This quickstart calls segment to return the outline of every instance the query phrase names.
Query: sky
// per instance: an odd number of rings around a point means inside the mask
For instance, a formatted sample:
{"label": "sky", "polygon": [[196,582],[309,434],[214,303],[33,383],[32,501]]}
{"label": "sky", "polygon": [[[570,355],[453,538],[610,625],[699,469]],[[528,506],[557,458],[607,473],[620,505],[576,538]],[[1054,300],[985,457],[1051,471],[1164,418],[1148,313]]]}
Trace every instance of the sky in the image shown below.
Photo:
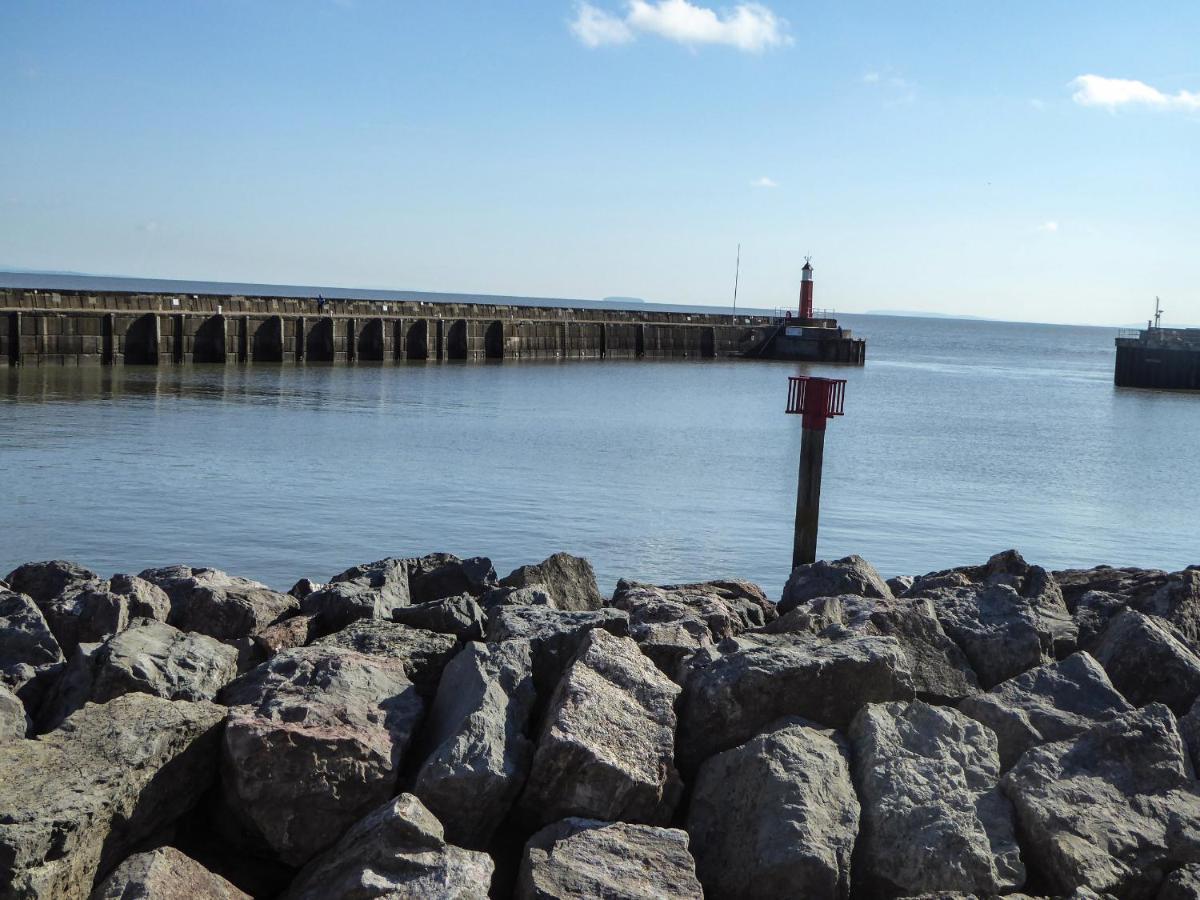
{"label": "sky", "polygon": [[708,5],[700,0],[629,0],[420,3],[408,0],[0,0],[0,266],[136,276],[581,298],[628,296],[675,303],[730,305],[740,243],[739,306],[793,305],[805,256],[814,258],[817,306],[844,311],[915,310],[1029,321],[1116,324],[1146,321],[1161,295],[1165,325],[1200,322],[1200,4],[949,0]]}

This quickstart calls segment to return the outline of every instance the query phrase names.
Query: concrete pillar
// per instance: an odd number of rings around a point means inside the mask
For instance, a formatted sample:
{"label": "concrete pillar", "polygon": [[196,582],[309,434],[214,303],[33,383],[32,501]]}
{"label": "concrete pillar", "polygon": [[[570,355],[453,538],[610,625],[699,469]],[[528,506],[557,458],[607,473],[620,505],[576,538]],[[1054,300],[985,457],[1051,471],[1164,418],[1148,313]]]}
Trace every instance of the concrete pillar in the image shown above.
{"label": "concrete pillar", "polygon": [[107,313],[102,317],[101,332],[101,360],[103,365],[113,365],[115,361],[115,314]]}
{"label": "concrete pillar", "polygon": [[243,315],[239,317],[239,330],[237,348],[237,361],[240,363],[247,363],[251,361],[250,346],[250,324],[248,315]]}

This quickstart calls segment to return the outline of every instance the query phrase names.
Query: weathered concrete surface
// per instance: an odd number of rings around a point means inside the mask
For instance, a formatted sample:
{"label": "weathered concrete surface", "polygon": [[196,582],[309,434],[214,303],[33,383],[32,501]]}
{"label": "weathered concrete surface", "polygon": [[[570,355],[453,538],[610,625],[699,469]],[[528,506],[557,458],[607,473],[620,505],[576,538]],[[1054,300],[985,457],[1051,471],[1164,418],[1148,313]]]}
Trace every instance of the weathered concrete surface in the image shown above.
{"label": "weathered concrete surface", "polygon": [[525,783],[533,753],[533,743],[526,735],[536,698],[532,674],[532,655],[528,642],[515,640],[492,644],[469,643],[445,668],[425,729],[426,740],[432,749],[418,773],[412,791],[442,823],[448,840],[463,847],[483,849],[512,807]]}
{"label": "weathered concrete surface", "polygon": [[314,641],[312,646],[327,647],[339,647],[368,655],[384,657],[398,664],[407,678],[412,681],[422,695],[432,697],[437,690],[443,669],[459,650],[458,641],[451,635],[440,634],[379,619],[361,619],[339,631]]}
{"label": "weathered concrete surface", "polygon": [[673,763],[676,719],[673,704],[681,689],[655,668],[632,640],[597,629],[588,633],[550,702],[538,740],[521,807],[528,820],[542,824],[573,816],[650,824],[668,824],[683,787]]}
{"label": "weathered concrete surface", "polygon": [[61,728],[36,740],[8,741],[0,746],[0,885],[6,886],[0,895],[15,897],[87,898],[97,875],[123,859],[134,847],[186,812],[213,782],[216,774],[217,744],[226,710],[209,702],[169,701],[143,694],[129,694],[102,705],[89,705],[68,719]]}
{"label": "weathered concrete surface", "polygon": [[1113,686],[1103,668],[1087,653],[1079,652],[1062,661],[1039,667],[1000,684],[986,694],[964,699],[959,705],[960,710],[988,727],[996,734],[1002,768],[1007,770],[1032,746],[1066,739],[1082,733],[1096,724],[1134,709]]}
{"label": "weathered concrete surface", "polygon": [[843,595],[852,595],[870,598],[894,599],[890,588],[870,563],[855,554],[835,561],[822,560],[796,567],[789,577],[778,605],[778,613],[782,616],[799,605],[815,598]]}
{"label": "weathered concrete surface", "polygon": [[392,620],[415,628],[453,635],[461,641],[482,641],[487,625],[487,618],[482,608],[469,593],[413,605],[393,610]]}
{"label": "weathered concrete surface", "polygon": [[833,640],[797,634],[784,636],[792,640],[772,646],[744,646],[692,670],[685,683],[680,708],[679,759],[686,769],[693,769],[712,754],[743,744],[777,719],[797,715],[828,727],[845,728],[864,704],[913,697],[912,671],[907,657],[894,637],[855,635]]}
{"label": "weathered concrete surface", "polygon": [[399,661],[329,646],[315,646],[284,651],[225,688],[220,698],[231,707],[223,741],[222,783],[227,809],[266,850],[288,865],[301,865],[336,841],[343,831],[393,793],[401,762],[424,712],[424,704]]}
{"label": "weathered concrete surface", "polygon": [[854,753],[854,777],[863,810],[854,871],[855,884],[870,896],[901,896],[943,891],[955,891],[988,896],[1016,890],[1024,885],[1026,874],[1015,835],[1012,806],[997,788],[1000,766],[996,738],[988,728],[956,711],[918,702],[869,705],[858,714],[849,731]]}
{"label": "weathered concrete surface", "polygon": [[1083,886],[1125,898],[1152,898],[1169,870],[1200,859],[1200,790],[1192,778],[1181,738],[1169,709],[1160,704],[1153,704],[1098,725],[1075,738],[1030,749],[1003,779],[1003,788],[1015,807],[1026,851],[1056,892],[1065,894]]}
{"label": "weathered concrete surface", "polygon": [[214,569],[183,566],[171,566],[142,571],[139,576],[165,590],[172,603],[168,622],[181,630],[199,632],[229,643],[253,635],[298,610],[298,601],[293,597],[273,591],[259,583]]}
{"label": "weathered concrete surface", "polygon": [[115,869],[92,893],[90,900],[193,900],[251,900],[250,895],[243,892],[221,876],[207,870],[202,865],[176,849],[168,846],[130,856]]}
{"label": "weathered concrete surface", "polygon": [[35,712],[46,694],[63,669],[64,657],[43,615],[33,600],[27,595],[9,590],[0,590],[0,682],[19,697],[28,711]]}
{"label": "weathered concrete surface", "polygon": [[686,824],[707,898],[772,898],[779,897],[846,898],[850,896],[852,854],[858,830],[860,806],[851,780],[848,748],[841,736],[800,719],[785,719],[770,726],[770,730],[738,747],[714,755],[702,764],[696,776]]}
{"label": "weathered concrete surface", "polygon": [[284,896],[284,900],[327,900],[331,898],[449,898],[453,900],[486,900],[494,868],[492,860],[484,853],[467,850],[446,843],[439,821],[413,795],[404,793],[383,804],[352,826],[336,845],[304,867]]}
{"label": "weathered concrete surface", "polygon": [[1114,685],[1136,707],[1152,702],[1162,702],[1178,715],[1184,715],[1200,693],[1200,659],[1170,633],[1159,620],[1132,610],[1126,610],[1113,617],[1092,652],[1103,667]]}
{"label": "weathered concrete surface", "polygon": [[545,590],[554,601],[557,608],[567,611],[584,611],[601,609],[605,604],[597,584],[594,572],[588,560],[560,552],[535,565],[526,565],[516,569],[500,581],[500,586],[518,588],[538,586]]}
{"label": "weathered concrete surface", "polygon": [[688,850],[688,835],[677,829],[577,818],[569,818],[548,826],[532,836],[526,846],[516,892],[517,900],[572,900],[589,897],[611,900],[702,900],[704,894],[696,877],[694,862]]}

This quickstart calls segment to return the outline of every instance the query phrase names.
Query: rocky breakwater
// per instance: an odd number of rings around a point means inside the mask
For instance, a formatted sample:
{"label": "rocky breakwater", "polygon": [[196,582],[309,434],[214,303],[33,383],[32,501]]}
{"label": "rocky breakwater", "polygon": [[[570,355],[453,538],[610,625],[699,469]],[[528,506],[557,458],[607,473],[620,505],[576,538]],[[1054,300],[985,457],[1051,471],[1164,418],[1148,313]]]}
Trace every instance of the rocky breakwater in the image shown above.
{"label": "rocky breakwater", "polygon": [[662,586],[622,580],[606,598],[586,561],[563,553],[499,579],[489,560],[437,554],[364,563],[321,582],[303,578],[286,594],[216,570],[176,566],[105,578],[69,562],[28,563],[0,581],[0,898],[489,897],[550,898],[1200,898],[1200,573],[1102,568],[1047,573],[1010,550],[981,564],[887,581],[857,556],[797,568],[776,604],[754,585],[729,580]]}

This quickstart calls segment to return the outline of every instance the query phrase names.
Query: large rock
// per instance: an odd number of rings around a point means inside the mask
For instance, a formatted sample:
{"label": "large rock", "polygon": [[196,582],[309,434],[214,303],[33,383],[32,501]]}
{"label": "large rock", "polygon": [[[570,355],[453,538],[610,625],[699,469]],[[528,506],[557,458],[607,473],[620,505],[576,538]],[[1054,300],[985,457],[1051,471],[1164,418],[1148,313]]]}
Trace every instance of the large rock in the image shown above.
{"label": "large rock", "polygon": [[856,716],[849,733],[854,749],[856,787],[862,804],[861,829],[856,850],[855,880],[866,896],[902,896],[948,891],[990,896],[1019,889],[1025,882],[1025,870],[1014,834],[1013,808],[996,787],[1000,771],[996,739],[989,729],[958,711],[918,702],[869,705]]}
{"label": "large rock", "polygon": [[540,694],[546,696],[555,689],[564,670],[591,630],[599,628],[618,636],[627,636],[629,629],[628,613],[608,607],[589,612],[565,612],[543,605],[512,605],[495,608],[489,618],[487,641],[525,640],[529,642],[533,655],[535,684]]}
{"label": "large rock", "polygon": [[313,646],[338,647],[369,655],[385,657],[399,664],[407,678],[412,681],[422,695],[432,697],[437,690],[443,669],[459,650],[459,642],[451,635],[446,635],[378,619],[361,619],[339,631],[313,642]]}
{"label": "large rock", "polygon": [[514,605],[528,605],[547,606],[554,609],[558,609],[557,604],[543,585],[531,585],[526,587],[496,587],[489,590],[480,598],[480,602],[484,609],[490,612],[496,607]]}
{"label": "large rock", "polygon": [[586,897],[610,900],[702,900],[704,894],[696,877],[694,862],[688,850],[688,834],[677,829],[577,818],[570,818],[548,826],[537,833],[527,842],[516,892],[517,900],[573,900]]}
{"label": "large rock", "polygon": [[134,692],[150,694],[170,700],[211,700],[237,673],[237,650],[206,635],[182,632],[164,623],[153,620],[135,620],[134,624],[93,650],[87,645],[77,652],[61,681],[56,696],[39,720],[39,730],[50,730],[86,702],[105,703],[119,696]]}
{"label": "large rock", "polygon": [[1165,881],[1162,888],[1156,896],[1156,900],[1200,900],[1200,864],[1193,863],[1182,867],[1171,873]]}
{"label": "large rock", "polygon": [[573,816],[651,824],[668,824],[682,788],[673,760],[676,719],[673,704],[680,690],[647,659],[632,640],[595,628],[587,636],[552,697],[544,719],[521,806],[528,820],[543,824]]}
{"label": "large rock", "polygon": [[203,633],[227,643],[248,637],[298,610],[298,601],[293,597],[273,591],[262,584],[217,570],[179,565],[145,570],[139,576],[165,590],[171,602],[170,624],[182,630]]}
{"label": "large rock", "polygon": [[92,893],[91,900],[216,900],[251,900],[250,896],[219,875],[208,870],[200,864],[175,848],[167,846],[132,855],[119,865]]}
{"label": "large rock", "polygon": [[11,590],[25,594],[39,604],[53,599],[65,591],[69,586],[91,582],[98,582],[100,579],[97,573],[75,563],[61,560],[27,563],[13,570],[5,579]]}
{"label": "large rock", "polygon": [[843,739],[832,731],[821,730],[800,719],[786,719],[772,725],[771,730],[742,745],[710,757],[697,772],[687,823],[700,878],[708,898],[773,898],[777,897],[848,898],[850,893],[851,857],[858,829],[859,804],[850,775],[849,751]]}
{"label": "large rock", "polygon": [[9,740],[25,737],[30,728],[30,721],[25,709],[19,698],[6,687],[0,684],[0,743]]}
{"label": "large rock", "polygon": [[1170,574],[1165,583],[1143,602],[1134,604],[1141,612],[1156,616],[1168,622],[1193,652],[1200,652],[1200,567]]}
{"label": "large rock", "polygon": [[319,616],[302,613],[282,620],[255,634],[252,639],[256,649],[264,661],[284,650],[306,645],[319,636],[320,630]]}
{"label": "large rock", "polygon": [[414,795],[399,794],[353,825],[332,849],[310,862],[296,877],[283,900],[326,900],[330,898],[449,898],[453,900],[486,900],[494,866],[488,854],[463,849],[446,843],[440,823]]}
{"label": "large rock", "polygon": [[479,597],[496,586],[496,573],[490,560],[484,557],[461,559],[449,553],[435,553],[419,558],[404,560],[408,576],[412,603],[421,603],[447,598],[465,593]]}
{"label": "large rock", "polygon": [[1124,601],[1137,605],[1154,594],[1168,579],[1167,573],[1159,570],[1146,570],[1134,568],[1118,568],[1105,565],[1087,569],[1077,569],[1056,571],[1052,573],[1063,594],[1064,602],[1073,613],[1080,599],[1089,592],[1101,592],[1120,596]]}
{"label": "large rock", "polygon": [[521,588],[540,585],[554,600],[559,609],[567,611],[579,611],[598,610],[606,604],[599,590],[593,569],[588,560],[560,552],[535,565],[526,565],[516,569],[500,581],[501,586]]}
{"label": "large rock", "polygon": [[170,611],[170,600],[160,588],[137,576],[117,575],[108,581],[74,581],[53,598],[38,603],[65,655],[70,656],[81,642],[101,642],[125,629],[135,618],[144,617],[166,622]]}
{"label": "large rock", "polygon": [[1003,779],[1003,788],[1014,804],[1030,860],[1049,881],[1054,892],[1065,894],[1082,887],[1124,898],[1153,898],[1166,873],[1179,865],[1200,860],[1200,790],[1191,776],[1181,739],[1170,711],[1164,705],[1153,704],[1098,725],[1071,740],[1043,745],[1027,751]]}
{"label": "large rock", "polygon": [[778,612],[782,615],[799,605],[815,598],[842,595],[854,595],[871,598],[894,599],[890,588],[870,563],[855,554],[832,562],[822,560],[796,567],[790,574],[778,606]]}
{"label": "large rock", "polygon": [[9,741],[0,747],[0,885],[5,885],[4,896],[21,897],[87,898],[96,877],[190,809],[212,784],[216,775],[217,744],[226,710],[209,702],[169,701],[143,694],[128,694],[102,706],[89,705],[69,718],[59,729],[36,740]]}
{"label": "large rock", "polygon": [[288,865],[300,865],[334,842],[347,827],[393,794],[402,759],[424,712],[424,705],[400,661],[328,646],[312,646],[282,652],[224,689],[221,699],[231,707],[223,741],[222,784],[227,807],[256,842]]}
{"label": "large rock", "polygon": [[528,774],[534,746],[526,734],[536,697],[532,676],[532,655],[527,641],[508,641],[495,644],[471,643],[446,666],[425,730],[426,740],[432,749],[421,768],[412,790],[443,825],[448,840],[457,845],[479,849],[487,847],[493,833],[513,806]]}
{"label": "large rock", "polygon": [[35,711],[63,669],[64,658],[60,648],[39,608],[29,596],[13,591],[0,590],[0,682],[16,694],[30,711]]}
{"label": "large rock", "polygon": [[1200,659],[1178,640],[1156,619],[1131,610],[1125,610],[1113,618],[1092,653],[1104,668],[1115,687],[1136,707],[1152,702],[1162,702],[1178,715],[1184,715],[1200,693]]}
{"label": "large rock", "polygon": [[482,608],[470,594],[463,594],[439,600],[430,601],[396,609],[392,615],[393,621],[410,626],[440,633],[451,634],[463,641],[481,641],[486,630],[487,618]]}
{"label": "large rock", "polygon": [[914,697],[910,662],[895,637],[855,635],[832,639],[796,634],[773,646],[748,644],[694,668],[685,682],[680,711],[679,760],[689,771],[714,753],[745,743],[777,719],[797,715],[828,727],[845,728],[864,704]]}
{"label": "large rock", "polygon": [[958,705],[960,710],[990,728],[997,736],[1002,769],[1009,769],[1028,748],[1039,744],[1067,739],[1085,731],[1097,723],[1134,709],[1113,686],[1103,668],[1087,653],[1079,652],[1060,662],[1044,665],[1000,684],[986,694],[967,698]]}

